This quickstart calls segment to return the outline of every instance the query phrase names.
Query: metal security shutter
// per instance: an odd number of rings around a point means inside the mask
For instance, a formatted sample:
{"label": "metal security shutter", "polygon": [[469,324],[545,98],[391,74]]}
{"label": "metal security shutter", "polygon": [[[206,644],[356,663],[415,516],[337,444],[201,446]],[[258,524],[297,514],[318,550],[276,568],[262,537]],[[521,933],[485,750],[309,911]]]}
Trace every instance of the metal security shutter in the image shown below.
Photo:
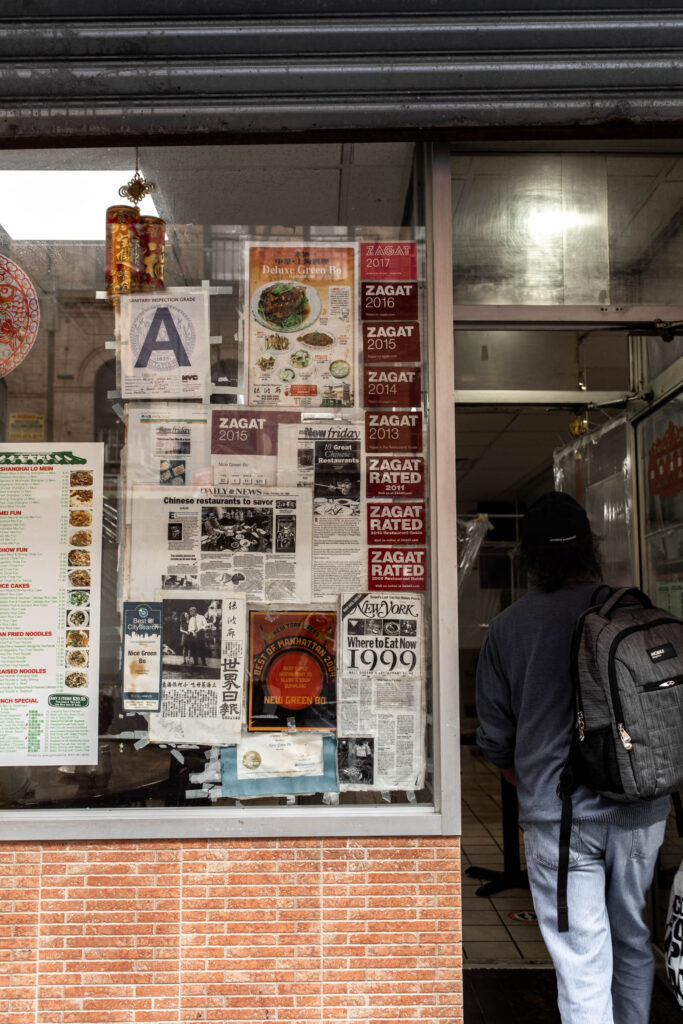
{"label": "metal security shutter", "polygon": [[458,131],[538,129],[616,124],[640,132],[646,124],[673,125],[683,120],[683,11],[679,0],[658,3],[646,13],[634,0],[579,1],[573,5],[540,0],[465,0],[316,0],[135,0],[2,0],[0,7],[0,137],[8,144],[40,140],[189,136],[279,137],[294,132],[358,132],[381,138],[404,131],[456,135]]}

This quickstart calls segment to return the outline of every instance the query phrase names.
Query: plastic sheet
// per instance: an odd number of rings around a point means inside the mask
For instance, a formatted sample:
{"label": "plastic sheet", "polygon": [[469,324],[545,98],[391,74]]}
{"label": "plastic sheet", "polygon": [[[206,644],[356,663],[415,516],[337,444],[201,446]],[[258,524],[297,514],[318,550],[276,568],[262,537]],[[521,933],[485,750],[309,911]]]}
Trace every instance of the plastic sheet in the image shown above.
{"label": "plastic sheet", "polygon": [[489,520],[488,515],[482,513],[472,518],[458,518],[457,522],[458,558],[458,587],[460,591],[464,581],[471,570],[485,536],[493,527]]}
{"label": "plastic sheet", "polygon": [[604,579],[615,587],[634,583],[634,519],[632,477],[633,470],[629,449],[629,436],[630,426],[625,415],[620,415],[597,429],[589,432],[554,453],[554,473],[555,489],[571,495],[585,507],[594,533],[598,539]]}

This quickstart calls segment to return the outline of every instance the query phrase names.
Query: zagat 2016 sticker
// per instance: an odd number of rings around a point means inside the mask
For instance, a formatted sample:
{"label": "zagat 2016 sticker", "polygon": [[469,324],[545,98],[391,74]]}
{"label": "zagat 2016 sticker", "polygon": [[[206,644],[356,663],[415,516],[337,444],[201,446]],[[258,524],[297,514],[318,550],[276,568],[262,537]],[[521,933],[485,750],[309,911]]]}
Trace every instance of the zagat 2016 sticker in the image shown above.
{"label": "zagat 2016 sticker", "polygon": [[40,315],[38,296],[32,282],[20,267],[7,257],[0,255],[0,377],[4,377],[19,365],[29,353],[37,337]]}

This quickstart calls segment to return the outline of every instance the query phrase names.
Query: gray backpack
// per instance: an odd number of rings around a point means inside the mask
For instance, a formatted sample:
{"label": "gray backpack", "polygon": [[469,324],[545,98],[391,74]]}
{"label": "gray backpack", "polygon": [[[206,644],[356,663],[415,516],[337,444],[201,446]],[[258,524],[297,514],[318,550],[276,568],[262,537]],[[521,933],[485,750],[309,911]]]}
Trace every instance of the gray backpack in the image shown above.
{"label": "gray backpack", "polygon": [[[615,801],[640,802],[678,793],[683,787],[683,622],[662,609],[655,608],[649,598],[635,587],[613,590],[600,587],[593,596],[593,602],[603,589],[610,595],[603,601],[592,605],[579,617],[573,637],[571,663],[577,719],[570,749],[557,789],[562,801],[558,879],[558,931],[568,931],[567,878],[572,811],[571,795],[580,783]],[[681,831],[681,799],[676,801],[677,820]]]}

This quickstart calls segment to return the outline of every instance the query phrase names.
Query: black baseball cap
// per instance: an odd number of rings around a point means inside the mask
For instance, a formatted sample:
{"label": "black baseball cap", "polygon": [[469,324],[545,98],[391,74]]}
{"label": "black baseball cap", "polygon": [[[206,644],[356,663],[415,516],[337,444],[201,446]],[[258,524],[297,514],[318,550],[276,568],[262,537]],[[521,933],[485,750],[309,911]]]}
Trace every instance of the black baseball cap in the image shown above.
{"label": "black baseball cap", "polygon": [[570,543],[586,539],[592,534],[586,510],[570,495],[560,492],[548,492],[532,503],[522,521],[521,534],[524,540],[540,543]]}

